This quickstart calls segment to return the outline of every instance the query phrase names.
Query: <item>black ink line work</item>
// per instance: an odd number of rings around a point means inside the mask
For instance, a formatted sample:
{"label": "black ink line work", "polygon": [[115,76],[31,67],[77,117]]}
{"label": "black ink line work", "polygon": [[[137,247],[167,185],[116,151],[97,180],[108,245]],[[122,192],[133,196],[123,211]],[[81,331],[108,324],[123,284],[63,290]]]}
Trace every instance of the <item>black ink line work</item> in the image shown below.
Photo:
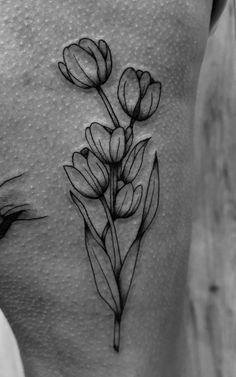
{"label": "black ink line work", "polygon": [[[13,223],[18,222],[27,221],[40,220],[46,218],[47,216],[34,216],[31,208],[30,205],[26,204],[16,205],[12,203],[10,204],[6,204],[1,207],[0,208],[0,240],[4,238],[10,229],[13,224]],[[26,173],[22,173],[17,175],[3,181],[0,185],[0,189],[6,186],[10,183],[17,179],[22,177]],[[1,190],[0,192],[0,198],[1,196]]]}
{"label": "black ink line work", "polygon": [[[159,166],[157,152],[154,157],[151,171],[146,190],[142,184],[136,185],[135,180],[141,170],[144,158],[144,153],[150,138],[134,143],[134,128],[135,122],[142,122],[147,120],[155,113],[159,106],[161,95],[161,83],[154,80],[148,71],[137,70],[132,67],[125,69],[120,78],[117,93],[118,100],[123,110],[129,117],[129,125],[122,126],[102,86],[108,79],[112,71],[112,57],[110,49],[105,41],[101,40],[97,43],[88,38],[83,38],[78,42],[65,47],[63,51],[63,62],[59,62],[58,66],[64,77],[73,85],[86,90],[95,89],[103,102],[111,120],[109,126],[95,122],[86,128],[85,135],[88,147],[72,154],[72,164],[63,166],[74,191],[70,191],[72,200],[79,210],[84,220],[85,230],[85,243],[96,287],[98,294],[114,315],[114,330],[113,347],[118,353],[120,348],[120,331],[122,318],[134,276],[142,240],[154,219],[159,205],[160,187]],[[127,221],[127,227],[134,214],[139,210],[141,211],[141,220],[134,239],[125,255],[121,252],[120,240],[117,233],[117,225],[120,220]],[[101,202],[106,216],[106,223],[100,235],[83,202],[78,194],[85,198]],[[111,247],[108,247],[107,238],[111,239]]]}
{"label": "black ink line work", "polygon": [[21,221],[30,221],[43,219],[47,217],[48,216],[35,217],[31,215],[31,211],[27,204],[22,204],[24,205],[6,205],[1,208],[0,209],[0,240],[5,237],[5,236],[11,227],[13,223]]}
{"label": "black ink line work", "polygon": [[24,176],[25,173],[22,173],[20,174],[5,180],[0,184],[0,188],[2,188],[2,187],[16,179],[21,178],[23,176]]}

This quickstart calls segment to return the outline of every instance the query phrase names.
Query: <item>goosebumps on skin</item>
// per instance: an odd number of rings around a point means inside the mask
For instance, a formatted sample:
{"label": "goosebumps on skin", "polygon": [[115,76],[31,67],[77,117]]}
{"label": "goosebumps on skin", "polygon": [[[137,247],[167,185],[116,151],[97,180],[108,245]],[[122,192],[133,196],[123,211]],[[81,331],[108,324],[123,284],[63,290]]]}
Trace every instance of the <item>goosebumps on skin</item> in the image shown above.
{"label": "goosebumps on skin", "polygon": [[209,32],[210,18],[214,22],[220,13],[216,1],[212,12],[212,0],[119,0],[72,0],[55,2],[46,0],[0,0],[1,11],[0,18],[1,46],[0,69],[1,80],[0,103],[0,162],[1,182],[25,172],[22,180],[12,180],[10,191],[0,189],[0,206],[8,209],[13,205],[27,204],[42,219],[33,221],[14,219],[7,228],[3,222],[6,211],[0,219],[3,229],[0,244],[0,306],[12,327],[20,348],[26,377],[188,377],[185,366],[186,354],[183,310],[190,238],[194,180],[193,143],[193,118],[198,78]]}

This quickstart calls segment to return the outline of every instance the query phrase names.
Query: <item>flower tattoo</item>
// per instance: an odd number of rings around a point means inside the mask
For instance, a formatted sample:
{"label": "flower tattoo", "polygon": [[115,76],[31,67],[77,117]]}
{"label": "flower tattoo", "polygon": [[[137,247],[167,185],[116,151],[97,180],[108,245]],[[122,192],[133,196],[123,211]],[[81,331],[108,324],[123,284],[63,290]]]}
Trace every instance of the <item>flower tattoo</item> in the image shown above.
{"label": "flower tattoo", "polygon": [[[155,218],[159,207],[160,189],[159,165],[157,153],[155,153],[149,178],[145,189],[143,184],[136,185],[135,181],[139,174],[143,165],[145,150],[149,142],[150,138],[134,143],[134,130],[135,122],[142,122],[152,117],[159,107],[162,87],[160,82],[153,79],[150,73],[146,71],[136,70],[132,67],[125,69],[120,78],[117,91],[117,97],[122,109],[129,116],[129,124],[123,127],[102,87],[108,79],[112,71],[112,57],[110,48],[105,41],[101,39],[98,43],[88,38],[83,38],[76,43],[64,48],[63,55],[63,62],[59,62],[58,66],[64,77],[72,84],[84,90],[92,89],[97,91],[107,110],[111,120],[109,126],[95,122],[86,128],[85,135],[88,146],[79,151],[73,152],[71,165],[64,165],[66,174],[74,190],[69,192],[75,205],[79,210],[85,224],[85,244],[98,295],[113,313],[114,321],[113,348],[118,352],[120,348],[120,334],[122,318],[132,284],[143,237]],[[133,240],[127,251],[121,250],[121,243],[118,235],[117,228],[119,221],[125,221],[128,225],[133,215],[141,211],[140,221]],[[106,219],[103,230],[100,234],[96,225],[90,216],[83,197],[99,201],[103,208]],[[107,242],[107,238],[111,238],[111,243]]]}
{"label": "flower tattoo", "polygon": [[99,41],[98,45],[93,41],[87,38],[82,38],[78,44],[72,44],[65,48],[63,52],[64,63],[60,61],[59,67],[64,77],[79,87],[85,89],[95,88],[99,87],[107,81],[111,73],[112,67],[112,61],[111,52],[105,41],[101,40]]}
{"label": "flower tattoo", "polygon": [[159,105],[161,90],[161,83],[153,80],[149,72],[143,72],[140,70],[135,71],[132,67],[125,69],[122,75],[120,81],[118,91],[118,98],[121,105],[123,109],[133,120],[142,121],[147,119],[152,116],[157,109]]}

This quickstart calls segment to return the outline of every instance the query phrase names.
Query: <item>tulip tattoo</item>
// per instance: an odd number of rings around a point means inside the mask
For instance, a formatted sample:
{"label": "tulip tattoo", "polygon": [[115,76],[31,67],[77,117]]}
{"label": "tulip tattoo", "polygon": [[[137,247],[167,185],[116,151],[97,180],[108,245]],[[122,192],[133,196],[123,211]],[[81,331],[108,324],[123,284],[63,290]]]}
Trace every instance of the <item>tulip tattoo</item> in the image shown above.
{"label": "tulip tattoo", "polygon": [[92,39],[84,38],[80,40],[78,44],[72,44],[65,48],[63,52],[64,63],[60,61],[59,66],[62,73],[65,77],[67,79],[77,86],[83,89],[97,88],[106,82],[111,73],[112,67],[112,60],[111,51],[105,41],[101,40],[99,41],[98,46]]}
{"label": "tulip tattoo", "polygon": [[[58,66],[64,77],[72,84],[84,90],[96,90],[103,101],[112,122],[109,126],[95,122],[86,128],[85,135],[87,147],[73,153],[71,165],[64,165],[66,174],[73,189],[70,193],[72,201],[78,209],[84,221],[85,231],[85,244],[97,292],[114,316],[113,348],[119,353],[121,324],[128,297],[132,284],[143,237],[155,218],[159,207],[160,189],[159,163],[157,153],[155,154],[147,186],[142,184],[137,185],[136,180],[142,168],[145,153],[150,137],[134,143],[134,130],[135,122],[142,122],[152,117],[159,107],[162,87],[160,82],[153,79],[150,73],[146,71],[136,70],[132,67],[125,69],[120,78],[117,91],[117,97],[122,109],[129,117],[128,125],[122,126],[109,100],[102,87],[110,77],[112,70],[112,58],[111,51],[107,43],[102,40],[96,42],[88,38],[83,38],[78,42],[65,47],[63,51],[63,62],[59,62]],[[140,220],[133,240],[126,251],[121,250],[121,244],[117,230],[120,222],[127,222],[127,227],[133,216],[139,212]],[[86,206],[85,199],[91,199],[102,205],[106,220],[103,226],[103,230],[99,232]]]}
{"label": "tulip tattoo", "polygon": [[125,70],[122,75],[120,79],[118,90],[118,98],[121,105],[124,111],[130,116],[133,121],[142,121],[146,120],[152,116],[157,109],[159,105],[161,90],[161,83],[153,80],[149,72],[144,72],[140,70],[135,70],[131,67]]}

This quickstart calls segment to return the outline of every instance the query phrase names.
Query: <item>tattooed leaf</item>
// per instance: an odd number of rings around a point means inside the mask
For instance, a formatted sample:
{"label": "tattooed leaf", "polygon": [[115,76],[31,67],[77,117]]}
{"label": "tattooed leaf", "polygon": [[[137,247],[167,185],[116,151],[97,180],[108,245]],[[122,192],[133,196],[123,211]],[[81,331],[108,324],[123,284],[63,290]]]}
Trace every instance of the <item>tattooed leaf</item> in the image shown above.
{"label": "tattooed leaf", "polygon": [[142,239],[142,236],[137,236],[135,240],[133,242],[128,251],[124,260],[122,268],[120,274],[120,288],[123,305],[124,306],[125,306],[131,286],[134,276],[136,266],[139,252],[140,248],[140,244]]}
{"label": "tattooed leaf", "polygon": [[129,183],[133,181],[136,177],[140,170],[142,165],[144,153],[146,146],[150,138],[146,138],[148,139],[143,140],[136,144],[132,150],[131,151],[124,165],[121,178],[124,182]]}
{"label": "tattooed leaf", "polygon": [[113,241],[111,233],[111,229],[109,225],[104,228],[103,235],[101,235],[105,238],[103,238],[105,246],[105,249],[107,253],[110,258],[112,266],[113,266],[113,270],[115,269],[116,263],[114,256],[114,252]]}
{"label": "tattooed leaf", "polygon": [[85,221],[85,239],[86,247],[94,278],[95,283],[97,291],[100,296],[103,300],[113,312],[118,313],[120,312],[120,301],[118,288],[117,284],[112,267],[110,259],[104,248],[100,246],[94,237]]}
{"label": "tattooed leaf", "polygon": [[140,249],[140,245],[144,234],[148,228],[151,224],[156,214],[158,208],[159,202],[160,187],[159,186],[159,170],[157,154],[156,153],[153,165],[149,180],[148,185],[147,191],[145,199],[143,213],[141,223],[135,239],[129,249],[124,260],[122,268],[120,274],[120,285],[121,295],[123,302],[123,306],[125,306],[132,283],[134,276],[139,253]]}
{"label": "tattooed leaf", "polygon": [[104,242],[108,232],[110,228],[110,225],[108,221],[107,222],[102,232],[101,238],[103,241]]}
{"label": "tattooed leaf", "polygon": [[157,154],[155,154],[154,162],[153,165],[149,180],[148,185],[147,191],[145,199],[143,213],[141,223],[139,230],[139,231],[142,235],[148,229],[152,222],[156,214],[159,204],[160,188],[159,171],[159,167]]}
{"label": "tattooed leaf", "polygon": [[97,243],[102,247],[104,247],[104,244],[99,235],[93,224],[85,207],[81,200],[73,194],[74,193],[70,191],[70,194],[73,201],[79,210],[83,218],[90,230],[90,231],[92,234]]}

